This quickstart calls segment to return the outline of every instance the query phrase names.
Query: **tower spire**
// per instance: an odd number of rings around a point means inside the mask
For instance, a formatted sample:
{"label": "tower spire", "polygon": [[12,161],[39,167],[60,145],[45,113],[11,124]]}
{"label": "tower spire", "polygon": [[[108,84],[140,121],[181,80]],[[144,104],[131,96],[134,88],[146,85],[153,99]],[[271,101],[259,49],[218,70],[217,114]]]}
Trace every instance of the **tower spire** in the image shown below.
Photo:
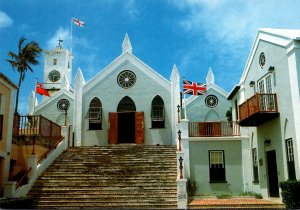
{"label": "tower spire", "polygon": [[210,66],[206,79],[206,83],[207,85],[210,84],[214,84],[214,75],[211,67]]}
{"label": "tower spire", "polygon": [[125,36],[122,46],[122,53],[123,53],[127,52],[132,53],[132,47],[127,33],[126,32]]}

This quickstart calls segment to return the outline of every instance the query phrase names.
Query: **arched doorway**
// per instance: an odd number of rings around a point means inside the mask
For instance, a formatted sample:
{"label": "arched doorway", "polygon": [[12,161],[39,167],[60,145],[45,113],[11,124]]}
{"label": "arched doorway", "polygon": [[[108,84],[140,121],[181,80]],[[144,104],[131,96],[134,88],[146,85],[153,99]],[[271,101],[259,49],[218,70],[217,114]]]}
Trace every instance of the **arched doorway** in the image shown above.
{"label": "arched doorway", "polygon": [[109,144],[135,143],[139,144],[143,143],[144,137],[144,112],[136,112],[136,107],[134,101],[130,97],[126,96],[121,99],[119,103],[117,108],[117,112],[109,112]]}

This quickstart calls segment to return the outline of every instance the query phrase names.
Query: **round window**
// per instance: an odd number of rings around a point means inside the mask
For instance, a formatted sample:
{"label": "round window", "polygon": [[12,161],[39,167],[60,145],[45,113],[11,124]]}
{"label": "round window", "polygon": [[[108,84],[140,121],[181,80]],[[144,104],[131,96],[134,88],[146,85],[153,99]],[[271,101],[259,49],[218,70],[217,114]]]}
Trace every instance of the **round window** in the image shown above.
{"label": "round window", "polygon": [[132,71],[126,70],[124,71],[122,71],[118,76],[117,81],[120,87],[124,88],[126,89],[131,87],[135,84],[136,80],[136,76]]}
{"label": "round window", "polygon": [[265,54],[262,52],[259,57],[259,64],[261,68],[263,68],[265,64],[266,61]]}
{"label": "round window", "polygon": [[208,95],[205,99],[205,103],[209,108],[213,108],[217,106],[218,102],[218,98],[216,96],[212,95]]}

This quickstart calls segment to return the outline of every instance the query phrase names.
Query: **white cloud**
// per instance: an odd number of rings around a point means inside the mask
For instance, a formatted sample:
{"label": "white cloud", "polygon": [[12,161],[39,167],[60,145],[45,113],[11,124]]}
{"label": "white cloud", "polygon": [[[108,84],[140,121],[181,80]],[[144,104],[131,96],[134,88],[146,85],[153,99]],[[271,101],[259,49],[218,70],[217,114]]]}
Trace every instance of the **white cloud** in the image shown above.
{"label": "white cloud", "polygon": [[53,49],[58,45],[58,41],[59,39],[63,40],[63,44],[62,44],[64,48],[69,48],[70,44],[70,31],[68,29],[62,28],[60,27],[51,38],[47,41],[46,46],[47,48],[45,49]]}
{"label": "white cloud", "polygon": [[125,12],[127,12],[129,14],[130,18],[134,19],[135,17],[139,15],[139,12],[136,5],[136,1],[134,0],[127,0],[129,1],[124,1],[124,8]]}
{"label": "white cloud", "polygon": [[1,11],[0,12],[0,30],[3,28],[11,26],[13,24],[13,20],[5,13]]}

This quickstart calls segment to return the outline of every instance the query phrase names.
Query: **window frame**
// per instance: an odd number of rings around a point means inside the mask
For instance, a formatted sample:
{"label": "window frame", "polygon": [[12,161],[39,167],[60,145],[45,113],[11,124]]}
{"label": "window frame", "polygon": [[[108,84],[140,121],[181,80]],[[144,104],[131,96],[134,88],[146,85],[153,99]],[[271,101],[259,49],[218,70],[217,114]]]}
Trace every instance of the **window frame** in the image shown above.
{"label": "window frame", "polygon": [[[210,182],[208,183],[227,183],[226,178],[226,171],[225,158],[225,154],[224,150],[210,150],[208,151],[209,157],[209,178]],[[221,157],[213,157],[213,154],[221,154]],[[218,167],[212,167],[213,164],[217,166]]]}
{"label": "window frame", "polygon": [[257,148],[252,148],[252,161],[253,177],[253,183],[259,183],[259,170],[258,157]]}
{"label": "window frame", "polygon": [[285,140],[286,150],[287,165],[288,177],[289,180],[296,180],[295,162],[294,155],[294,150],[293,139],[291,138]]}
{"label": "window frame", "polygon": [[[89,107],[88,114],[89,130],[102,130],[102,115],[103,111],[102,110],[102,104],[99,98],[95,97],[91,100]],[[99,106],[93,106],[92,107],[93,103],[98,103]]]}
{"label": "window frame", "polygon": [[164,102],[161,96],[158,95],[154,97],[151,104],[151,128],[165,128],[165,109]]}
{"label": "window frame", "polygon": [[0,142],[3,138],[3,134],[4,120],[4,115],[2,114],[0,114]]}

